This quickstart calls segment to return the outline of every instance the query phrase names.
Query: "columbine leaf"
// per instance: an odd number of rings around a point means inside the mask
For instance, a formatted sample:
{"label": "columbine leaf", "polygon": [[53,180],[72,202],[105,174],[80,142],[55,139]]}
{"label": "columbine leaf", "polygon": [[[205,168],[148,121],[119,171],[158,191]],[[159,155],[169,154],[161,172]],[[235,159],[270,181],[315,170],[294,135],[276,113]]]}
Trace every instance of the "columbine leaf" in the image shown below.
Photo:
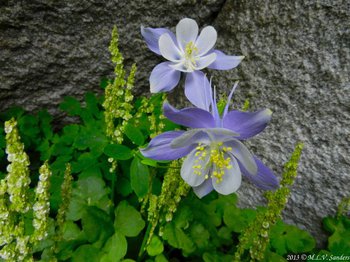
{"label": "columbine leaf", "polygon": [[63,134],[60,139],[62,142],[68,145],[72,145],[72,144],[77,136],[80,135],[79,133],[80,128],[79,125],[75,124],[71,124],[66,126],[63,128]]}
{"label": "columbine leaf", "polygon": [[209,243],[210,234],[202,224],[194,224],[191,228],[190,235],[192,239],[196,245],[199,249],[203,249],[207,247]]}
{"label": "columbine leaf", "polygon": [[38,115],[39,119],[41,128],[45,138],[50,139],[53,135],[53,133],[51,125],[52,117],[46,110],[43,110],[38,113]]}
{"label": "columbine leaf", "polygon": [[81,238],[86,237],[85,235],[80,229],[78,225],[71,221],[66,221],[63,228],[63,231],[62,235],[63,239],[67,241],[74,240]]}
{"label": "columbine leaf", "polygon": [[126,160],[130,159],[133,155],[131,150],[127,147],[122,145],[116,144],[108,144],[104,149],[104,153],[108,156],[118,160]]}
{"label": "columbine leaf", "polygon": [[97,165],[97,161],[96,156],[91,153],[83,153],[78,157],[78,161],[73,163],[72,164],[72,171],[75,173],[77,173],[87,169],[91,169],[93,166]]}
{"label": "columbine leaf", "polygon": [[39,134],[38,121],[38,120],[35,116],[29,115],[25,115],[18,119],[18,125],[21,133],[29,137],[34,138]]}
{"label": "columbine leaf", "polygon": [[85,94],[86,107],[87,109],[90,113],[92,115],[96,118],[98,119],[100,116],[100,111],[98,107],[98,100],[93,92],[89,92]]}
{"label": "columbine leaf", "polygon": [[96,157],[96,158],[101,154],[102,154],[103,150],[108,142],[103,132],[100,132],[97,127],[81,127],[80,130],[79,134],[75,139],[73,146],[78,149],[81,150],[85,150],[88,148],[93,152]]}
{"label": "columbine leaf", "polygon": [[350,249],[350,219],[345,216],[340,216],[338,217],[328,217],[323,220],[324,227],[328,230],[327,231],[331,232],[332,234],[328,239],[328,248],[331,252],[334,255],[338,255],[347,254]]}
{"label": "columbine leaf", "polygon": [[315,246],[315,240],[311,237],[309,233],[300,229],[295,226],[285,224],[280,220],[271,228],[270,237],[271,241],[270,242],[271,246],[276,250],[276,253],[283,256],[289,252],[296,253],[310,252]]}
{"label": "columbine leaf", "polygon": [[281,256],[275,253],[268,250],[267,250],[265,254],[264,259],[263,261],[266,262],[286,262],[287,260]]}
{"label": "columbine leaf", "polygon": [[234,206],[229,207],[227,206],[224,211],[224,216],[223,218],[226,225],[233,231],[238,233],[242,232],[244,228],[245,228],[255,219],[256,215],[256,211],[255,211],[251,209],[240,209]]}
{"label": "columbine leaf", "polygon": [[120,232],[124,235],[129,237],[133,237],[137,236],[144,227],[145,223],[142,218],[139,212],[133,207],[129,205],[127,201],[121,201],[115,211],[115,221],[114,226],[116,231]]}
{"label": "columbine leaf", "polygon": [[167,240],[170,245],[176,248],[182,249],[185,253],[190,253],[194,251],[195,250],[195,246],[193,242],[184,232],[181,228],[176,227],[174,223],[170,223],[165,226],[163,234],[163,239]]}
{"label": "columbine leaf", "polygon": [[65,97],[63,102],[61,102],[60,106],[59,106],[61,110],[62,110],[68,113],[68,115],[72,116],[76,115],[80,115],[82,109],[79,101],[73,97],[69,96],[68,96],[66,97]]}
{"label": "columbine leaf", "polygon": [[149,188],[149,170],[147,166],[142,164],[139,158],[135,157],[132,162],[131,164],[130,173],[130,180],[131,186],[134,191],[139,198],[141,198],[145,196],[148,192]]}

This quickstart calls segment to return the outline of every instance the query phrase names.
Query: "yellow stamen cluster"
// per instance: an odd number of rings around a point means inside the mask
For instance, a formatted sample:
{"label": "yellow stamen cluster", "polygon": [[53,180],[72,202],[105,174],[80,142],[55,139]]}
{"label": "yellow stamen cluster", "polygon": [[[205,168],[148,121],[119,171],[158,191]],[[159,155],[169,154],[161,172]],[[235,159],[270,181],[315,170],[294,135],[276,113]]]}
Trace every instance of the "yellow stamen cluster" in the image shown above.
{"label": "yellow stamen cluster", "polygon": [[225,158],[225,153],[231,151],[232,149],[233,148],[229,147],[222,146],[222,142],[220,142],[217,147],[211,150],[210,161],[213,164],[214,168],[212,175],[212,177],[216,177],[216,183],[218,183],[222,182],[224,174],[225,174],[225,169],[228,170],[232,168],[231,161],[229,157]]}
{"label": "yellow stamen cluster", "polygon": [[195,55],[199,54],[198,53],[198,49],[192,41],[191,41],[187,43],[185,49],[185,56],[186,62],[185,67],[186,65],[187,69],[191,69],[191,70],[195,69],[196,65]]}
{"label": "yellow stamen cluster", "polygon": [[[209,165],[210,163],[213,167],[211,178],[216,178],[216,183],[222,182],[224,174],[225,174],[225,170],[228,170],[232,168],[231,161],[229,157],[225,158],[225,153],[232,151],[232,148],[224,146],[222,142],[211,144],[210,155],[208,163]],[[193,173],[201,177],[203,170],[203,166],[199,163],[205,161],[207,155],[207,151],[205,146],[200,144],[196,147],[196,151],[195,155],[197,158],[194,163],[192,167],[194,169]],[[206,174],[205,179],[207,179],[210,177]]]}
{"label": "yellow stamen cluster", "polygon": [[[204,161],[207,155],[207,150],[206,152],[205,147],[200,144],[196,147],[197,152],[195,154],[196,157],[199,157],[195,160],[195,164],[191,167],[195,170],[193,171],[195,175],[201,176],[202,174],[202,165],[198,163]],[[208,178],[207,174],[206,176],[206,180]]]}

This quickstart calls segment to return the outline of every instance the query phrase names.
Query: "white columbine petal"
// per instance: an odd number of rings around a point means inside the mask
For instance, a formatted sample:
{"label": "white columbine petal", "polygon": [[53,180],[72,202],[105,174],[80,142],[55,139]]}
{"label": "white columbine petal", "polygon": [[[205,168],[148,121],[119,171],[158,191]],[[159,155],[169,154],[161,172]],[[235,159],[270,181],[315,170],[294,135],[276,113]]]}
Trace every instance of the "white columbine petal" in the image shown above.
{"label": "white columbine petal", "polygon": [[[208,163],[210,154],[210,152],[206,152],[206,156],[202,158],[200,154],[197,154],[197,150],[195,148],[186,158],[183,163],[181,169],[181,176],[190,186],[195,187],[196,187],[202,184],[206,178],[207,175],[209,171],[209,167]],[[208,149],[203,149],[205,150],[201,152],[203,152]]]}
{"label": "white columbine petal", "polygon": [[179,62],[179,61],[181,57],[180,51],[177,47],[173,41],[173,40],[169,34],[163,34],[159,39],[159,49],[162,56],[167,59],[173,62]]}
{"label": "white columbine petal", "polygon": [[171,147],[174,148],[178,148],[183,147],[190,144],[197,144],[201,143],[206,144],[210,144],[211,140],[210,139],[210,135],[208,135],[208,133],[205,128],[200,128],[198,129],[191,129],[185,132],[180,136],[174,139],[171,143]]}
{"label": "white columbine petal", "polygon": [[196,59],[196,70],[200,70],[206,67],[212,63],[216,60],[216,54],[214,53],[212,53],[206,56],[203,56],[198,59]]}
{"label": "white columbine petal", "polygon": [[179,47],[182,49],[182,53],[185,49],[186,45],[190,42],[196,43],[195,42],[198,35],[198,26],[195,20],[187,18],[184,18],[177,24],[176,29],[176,36],[178,43]]}
{"label": "white columbine petal", "polygon": [[176,70],[187,73],[192,72],[194,71],[190,69],[188,69],[185,65],[185,60],[181,60],[181,61],[175,64],[170,65],[170,67]]}
{"label": "white columbine petal", "polygon": [[242,143],[236,139],[234,140],[223,143],[227,146],[231,147],[232,149],[230,152],[244,167],[251,175],[256,175],[258,170],[256,163],[253,156],[243,143]]}
{"label": "white columbine petal", "polygon": [[206,179],[202,184],[196,187],[193,187],[194,193],[200,198],[204,197],[205,196],[210,193],[213,189],[213,187],[211,179]]}
{"label": "white columbine petal", "polygon": [[196,41],[195,46],[197,47],[198,51],[198,55],[201,56],[205,54],[214,47],[215,44],[217,40],[217,33],[213,26],[206,26],[201,32],[199,36]]}
{"label": "white columbine petal", "polygon": [[230,159],[232,167],[229,169],[225,169],[225,172],[222,178],[223,179],[222,181],[217,183],[217,179],[215,177],[213,178],[212,179],[213,186],[216,191],[221,194],[226,195],[233,193],[237,191],[241,184],[241,172],[238,165],[237,160],[232,156],[226,153],[225,158],[230,156]]}

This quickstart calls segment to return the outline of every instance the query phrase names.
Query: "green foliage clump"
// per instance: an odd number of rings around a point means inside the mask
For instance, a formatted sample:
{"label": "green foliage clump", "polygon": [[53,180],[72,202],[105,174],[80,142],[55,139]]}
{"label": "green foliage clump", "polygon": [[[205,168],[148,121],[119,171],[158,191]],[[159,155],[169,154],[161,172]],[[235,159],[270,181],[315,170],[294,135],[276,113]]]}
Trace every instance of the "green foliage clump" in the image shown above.
{"label": "green foliage clump", "polygon": [[[284,261],[285,255],[314,251],[315,241],[308,233],[294,226],[283,223],[281,213],[285,206],[295,177],[302,146],[298,145],[290,160],[285,166],[280,189],[265,194],[269,205],[255,209],[237,208],[237,195],[221,196],[214,192],[199,200],[180,176],[181,161],[158,161],[147,159],[140,154],[139,148],[145,146],[153,137],[162,132],[182,128],[167,120],[162,113],[162,105],[166,98],[164,94],[135,98],[132,93],[137,66],[132,66],[127,79],[123,56],[119,50],[117,29],[113,28],[110,48],[115,74],[114,79],[103,82],[104,96],[87,93],[82,102],[72,97],[65,97],[59,108],[68,115],[75,117],[76,121],[54,131],[51,125],[52,117],[44,110],[35,115],[26,114],[22,109],[13,109],[0,116],[1,121],[6,123],[4,128],[0,128],[0,256],[11,261],[116,261],[130,262],[134,261],[165,262],[175,257],[181,261]],[[328,249],[320,252],[345,253],[350,248],[348,243],[350,223],[346,215],[346,200],[336,217],[324,218],[325,229],[330,232]],[[226,99],[220,99],[219,106],[221,113],[226,105]],[[242,109],[248,110],[250,100],[246,100]],[[29,178],[29,158],[33,175]]]}

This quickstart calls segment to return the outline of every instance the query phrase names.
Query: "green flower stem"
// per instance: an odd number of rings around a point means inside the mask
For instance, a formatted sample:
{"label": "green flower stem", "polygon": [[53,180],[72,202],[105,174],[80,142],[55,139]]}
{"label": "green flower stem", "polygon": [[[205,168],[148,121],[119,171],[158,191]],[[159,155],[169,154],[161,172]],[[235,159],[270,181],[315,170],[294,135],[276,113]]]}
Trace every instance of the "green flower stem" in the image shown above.
{"label": "green flower stem", "polygon": [[266,192],[265,196],[268,201],[267,209],[265,211],[258,213],[257,218],[244,230],[239,239],[239,243],[235,255],[235,261],[239,262],[246,249],[249,249],[249,253],[252,261],[260,261],[264,259],[266,249],[269,242],[269,235],[271,226],[275,224],[277,220],[281,217],[281,214],[287,203],[290,192],[289,186],[293,185],[295,179],[297,175],[297,169],[300,158],[303,145],[302,143],[298,143],[289,161],[285,164],[281,182],[280,183],[281,187],[275,191]]}
{"label": "green flower stem", "polygon": [[48,234],[49,221],[50,203],[50,195],[49,191],[50,185],[50,178],[52,174],[47,160],[39,169],[40,176],[39,177],[39,181],[35,191],[35,195],[36,201],[33,207],[33,226],[35,230],[32,236],[31,240],[34,244],[46,238]]}
{"label": "green flower stem", "polygon": [[0,181],[0,247],[0,258],[10,262],[23,261],[33,261],[31,252],[32,250],[32,244],[30,241],[30,236],[25,234],[25,230],[24,215],[32,208],[32,204],[29,200],[29,186],[30,184],[29,159],[28,155],[24,152],[24,144],[21,142],[17,126],[16,120],[12,118],[11,120],[5,122],[6,144],[6,150],[7,158],[10,163],[7,167],[8,174],[4,179]]}
{"label": "green flower stem", "polygon": [[146,248],[147,242],[149,238],[150,233],[152,228],[152,224],[150,223],[148,223],[148,225],[142,242],[140,250],[138,255],[137,262],[144,261],[142,260],[144,253],[144,252]]}
{"label": "green flower stem", "polygon": [[350,197],[344,197],[341,201],[338,207],[337,213],[337,217],[339,217],[346,214],[346,213],[350,211]]}
{"label": "green flower stem", "polygon": [[65,221],[66,221],[66,214],[68,210],[72,192],[72,181],[73,179],[71,173],[71,166],[68,162],[68,164],[66,164],[66,167],[64,175],[64,180],[61,186],[61,192],[62,202],[58,210],[57,217],[56,217],[59,234],[60,235],[62,234]]}
{"label": "green flower stem", "polygon": [[[110,175],[112,175],[111,180],[112,180],[111,195],[111,200],[114,204],[115,202],[115,195],[116,187],[117,175],[115,172]],[[113,160],[115,161],[111,164],[114,165],[116,165],[111,168],[114,170],[114,171],[118,169],[117,161]]]}

